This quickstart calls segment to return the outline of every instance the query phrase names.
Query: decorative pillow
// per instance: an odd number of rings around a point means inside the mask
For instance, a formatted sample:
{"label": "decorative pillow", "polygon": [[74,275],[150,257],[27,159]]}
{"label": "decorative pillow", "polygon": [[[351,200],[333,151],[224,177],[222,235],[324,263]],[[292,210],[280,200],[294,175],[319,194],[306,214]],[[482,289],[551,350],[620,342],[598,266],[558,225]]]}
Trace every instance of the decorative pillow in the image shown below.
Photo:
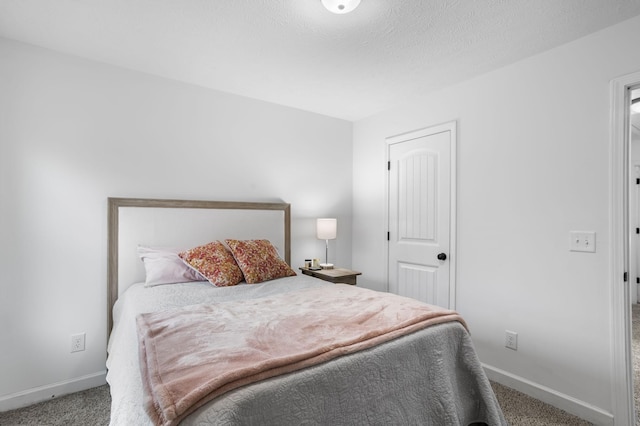
{"label": "decorative pillow", "polygon": [[239,283],[244,279],[241,271],[228,249],[220,241],[214,241],[202,246],[196,247],[178,254],[182,260],[201,274],[210,282],[214,285],[219,287],[228,286],[233,286]]}
{"label": "decorative pillow", "polygon": [[137,250],[139,256],[144,264],[146,273],[145,286],[149,287],[164,284],[168,284],[193,281],[205,281],[204,277],[184,263],[178,256],[179,249],[161,248],[157,248],[138,246]]}
{"label": "decorative pillow", "polygon": [[267,240],[236,240],[229,239],[225,240],[244,276],[246,282],[250,284],[254,283],[258,283],[282,277],[295,276],[296,274],[285,261],[281,259],[273,245]]}

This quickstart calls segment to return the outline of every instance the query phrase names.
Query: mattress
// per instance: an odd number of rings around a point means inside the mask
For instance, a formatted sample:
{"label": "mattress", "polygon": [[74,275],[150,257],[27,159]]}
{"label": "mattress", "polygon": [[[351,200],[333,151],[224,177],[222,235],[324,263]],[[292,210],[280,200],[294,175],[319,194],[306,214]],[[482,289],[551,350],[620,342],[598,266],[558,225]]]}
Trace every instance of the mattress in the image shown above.
{"label": "mattress", "polygon": [[[507,424],[477,357],[467,330],[458,321],[430,327],[365,350],[310,367],[233,390],[211,401],[182,421],[183,425],[216,425],[383,424],[440,424],[463,425],[480,422],[492,425]],[[264,297],[297,289],[334,285],[303,275],[256,284],[216,288],[205,282],[197,282],[148,287],[141,284],[132,285],[118,300],[113,308],[114,326],[108,343],[107,376],[112,396],[111,425],[152,425],[143,407],[143,389],[138,358],[136,318],[138,314],[197,304]]]}

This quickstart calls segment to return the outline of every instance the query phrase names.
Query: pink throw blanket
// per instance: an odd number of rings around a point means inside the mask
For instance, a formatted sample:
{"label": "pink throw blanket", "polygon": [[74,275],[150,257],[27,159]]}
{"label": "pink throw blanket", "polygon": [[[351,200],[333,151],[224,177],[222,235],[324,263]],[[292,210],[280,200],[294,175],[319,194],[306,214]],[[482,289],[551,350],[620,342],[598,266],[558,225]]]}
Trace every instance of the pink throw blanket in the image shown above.
{"label": "pink throw blanket", "polygon": [[188,306],[178,309],[139,315],[137,319],[141,368],[145,391],[145,408],[154,422],[160,425],[174,425],[203,404],[231,390],[250,383],[294,371],[372,346],[431,325],[457,320],[466,326],[462,318],[455,312],[392,294],[338,284],[319,288],[302,289],[291,292],[263,298]]}

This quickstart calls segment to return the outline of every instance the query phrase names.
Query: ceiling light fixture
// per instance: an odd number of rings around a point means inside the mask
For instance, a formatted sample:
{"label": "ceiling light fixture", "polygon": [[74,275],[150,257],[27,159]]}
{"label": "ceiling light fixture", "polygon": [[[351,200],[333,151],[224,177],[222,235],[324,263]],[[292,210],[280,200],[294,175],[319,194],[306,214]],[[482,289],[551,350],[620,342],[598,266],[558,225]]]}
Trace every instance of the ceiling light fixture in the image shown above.
{"label": "ceiling light fixture", "polygon": [[361,0],[321,0],[321,1],[325,8],[333,13],[338,14],[345,14],[350,12],[357,8]]}
{"label": "ceiling light fixture", "polygon": [[637,99],[632,100],[631,105],[631,109],[632,113],[640,113],[640,98],[635,98]]}

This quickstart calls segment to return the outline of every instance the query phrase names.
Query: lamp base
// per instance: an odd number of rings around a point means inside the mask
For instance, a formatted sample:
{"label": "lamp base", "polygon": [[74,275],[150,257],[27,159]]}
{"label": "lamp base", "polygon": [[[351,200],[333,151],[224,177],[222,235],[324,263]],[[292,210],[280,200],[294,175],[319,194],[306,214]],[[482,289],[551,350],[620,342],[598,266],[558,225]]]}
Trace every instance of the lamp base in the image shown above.
{"label": "lamp base", "polygon": [[323,269],[333,269],[334,267],[334,265],[330,263],[321,263],[320,266]]}

